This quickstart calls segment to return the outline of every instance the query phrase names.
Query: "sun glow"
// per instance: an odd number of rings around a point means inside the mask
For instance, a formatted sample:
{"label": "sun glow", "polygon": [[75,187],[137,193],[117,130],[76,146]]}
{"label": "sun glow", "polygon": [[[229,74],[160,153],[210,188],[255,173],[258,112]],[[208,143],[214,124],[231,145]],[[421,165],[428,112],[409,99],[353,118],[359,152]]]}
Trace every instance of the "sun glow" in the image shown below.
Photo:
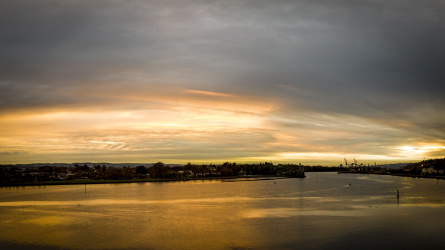
{"label": "sun glow", "polygon": [[[187,105],[168,105],[168,102],[160,108],[155,108],[90,111],[80,110],[22,114],[14,116],[4,116],[0,121],[0,154],[4,163],[47,161],[73,162],[81,159],[87,161],[121,161],[140,162],[163,161],[167,163],[232,161],[241,162],[256,162],[271,161],[278,163],[324,164],[337,165],[343,162],[343,158],[356,158],[362,163],[405,161],[443,155],[445,147],[439,143],[405,145],[397,141],[391,146],[384,146],[374,143],[374,134],[394,132],[393,128],[377,124],[370,120],[358,120],[348,116],[336,117],[321,113],[295,112],[284,115],[267,108],[271,105],[263,105],[245,110],[252,104],[238,106],[238,102],[217,102],[218,105],[209,105],[206,100],[189,100],[180,102]],[[217,94],[190,90],[189,94],[215,97]],[[228,99],[237,97],[219,95],[220,99]],[[372,131],[367,134],[362,131]]]}
{"label": "sun glow", "polygon": [[412,156],[422,157],[429,154],[433,152],[445,150],[445,146],[439,145],[430,145],[426,146],[402,146],[396,149],[400,150],[401,154],[407,157],[414,157]]}

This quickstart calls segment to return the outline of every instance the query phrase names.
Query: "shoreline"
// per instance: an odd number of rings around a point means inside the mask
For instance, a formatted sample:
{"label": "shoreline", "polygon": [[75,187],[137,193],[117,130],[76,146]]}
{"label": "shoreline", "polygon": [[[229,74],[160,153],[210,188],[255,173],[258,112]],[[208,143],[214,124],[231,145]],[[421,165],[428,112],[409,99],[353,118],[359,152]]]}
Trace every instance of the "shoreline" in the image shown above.
{"label": "shoreline", "polygon": [[337,172],[337,174],[365,174],[370,175],[368,174],[379,175],[397,176],[401,177],[418,178],[423,178],[438,179],[445,180],[445,176],[441,176],[423,175],[409,174],[391,173],[370,173],[352,172]]}
{"label": "shoreline", "polygon": [[140,179],[134,179],[112,180],[96,180],[86,179],[64,180],[43,181],[37,182],[25,182],[5,183],[1,183],[0,187],[16,187],[35,186],[58,185],[75,185],[98,184],[108,184],[131,183],[161,182],[180,182],[202,180],[218,180],[224,182],[251,181],[272,180],[290,178],[303,178],[306,176],[297,176],[299,177],[291,176],[238,176],[222,177],[194,177],[182,179],[154,179],[150,178]]}

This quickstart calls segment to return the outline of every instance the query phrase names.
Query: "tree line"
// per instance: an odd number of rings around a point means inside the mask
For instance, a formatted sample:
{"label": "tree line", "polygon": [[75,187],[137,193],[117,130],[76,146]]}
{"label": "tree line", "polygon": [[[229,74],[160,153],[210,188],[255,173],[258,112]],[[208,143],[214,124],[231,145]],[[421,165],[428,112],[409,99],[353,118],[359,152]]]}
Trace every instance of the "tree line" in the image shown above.
{"label": "tree line", "polygon": [[135,167],[125,166],[121,167],[107,166],[104,164],[75,164],[70,167],[48,166],[42,166],[35,168],[19,168],[13,165],[4,165],[0,167],[0,183],[27,182],[79,179],[104,180],[117,180],[140,179],[150,178],[153,179],[176,179],[195,178],[218,177],[255,176],[296,176],[302,167],[307,171],[338,171],[332,167],[314,166],[305,166],[294,164],[275,164],[268,162],[253,164],[239,164],[235,162],[225,162],[219,165],[211,164],[195,164],[189,163],[181,165],[170,166],[158,161],[157,163],[147,166],[142,165]]}

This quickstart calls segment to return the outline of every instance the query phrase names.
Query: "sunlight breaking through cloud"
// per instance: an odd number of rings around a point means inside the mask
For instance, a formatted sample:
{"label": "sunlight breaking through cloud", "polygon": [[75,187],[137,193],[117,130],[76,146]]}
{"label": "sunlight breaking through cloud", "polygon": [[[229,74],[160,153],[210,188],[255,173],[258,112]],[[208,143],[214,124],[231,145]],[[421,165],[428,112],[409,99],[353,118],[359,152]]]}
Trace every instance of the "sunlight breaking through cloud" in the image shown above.
{"label": "sunlight breaking through cloud", "polygon": [[340,164],[344,157],[355,157],[364,162],[413,161],[428,157],[445,157],[445,127],[444,74],[441,66],[445,58],[444,5],[441,1],[420,2],[415,0],[393,1],[389,5],[383,2],[363,1],[354,4],[344,1],[251,2],[242,0],[236,2],[214,1],[101,1],[53,1],[4,0],[0,12],[2,35],[0,43],[0,163],[99,161],[142,162],[162,161],[170,163],[224,161],[273,161]]}

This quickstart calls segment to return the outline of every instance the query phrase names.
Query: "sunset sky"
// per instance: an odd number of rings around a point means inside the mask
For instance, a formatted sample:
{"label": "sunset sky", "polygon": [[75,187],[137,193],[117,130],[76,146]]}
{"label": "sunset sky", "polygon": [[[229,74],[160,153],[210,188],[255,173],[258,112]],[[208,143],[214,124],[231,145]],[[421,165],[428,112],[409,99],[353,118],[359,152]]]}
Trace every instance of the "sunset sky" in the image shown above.
{"label": "sunset sky", "polygon": [[135,1],[2,0],[0,11],[0,163],[73,162],[109,162],[220,163],[224,161],[290,163],[337,165],[354,158],[363,163],[383,163],[406,162],[445,156],[445,0],[392,0],[348,1],[327,0],[267,1],[255,0],[211,1],[185,0]]}

